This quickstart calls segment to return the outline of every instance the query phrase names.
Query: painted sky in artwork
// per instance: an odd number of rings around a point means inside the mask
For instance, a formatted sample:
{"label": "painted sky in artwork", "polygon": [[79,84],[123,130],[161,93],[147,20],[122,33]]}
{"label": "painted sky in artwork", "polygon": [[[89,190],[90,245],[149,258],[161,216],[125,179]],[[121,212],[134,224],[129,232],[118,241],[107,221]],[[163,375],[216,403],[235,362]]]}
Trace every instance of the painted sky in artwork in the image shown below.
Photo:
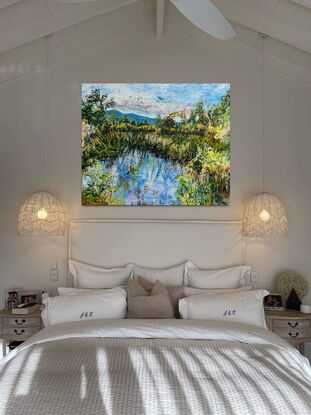
{"label": "painted sky in artwork", "polygon": [[220,84],[216,83],[202,84],[195,84],[197,83],[187,84],[119,84],[115,83],[101,84],[96,84],[82,84],[82,98],[84,99],[93,89],[98,88],[103,93],[113,97],[117,104],[115,109],[125,113],[133,113],[144,116],[154,118],[158,115],[165,116],[176,111],[183,109],[189,110],[194,104],[200,100],[210,105],[218,103],[220,99],[231,86],[228,84]]}

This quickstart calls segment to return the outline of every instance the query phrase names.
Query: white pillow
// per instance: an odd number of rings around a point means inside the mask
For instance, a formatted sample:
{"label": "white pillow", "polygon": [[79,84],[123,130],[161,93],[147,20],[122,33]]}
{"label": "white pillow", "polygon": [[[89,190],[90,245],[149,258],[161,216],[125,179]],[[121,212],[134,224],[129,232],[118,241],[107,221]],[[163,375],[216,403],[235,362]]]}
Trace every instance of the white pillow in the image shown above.
{"label": "white pillow", "polygon": [[150,268],[139,266],[134,264],[132,265],[134,278],[142,277],[151,282],[156,283],[157,279],[161,283],[165,285],[176,286],[182,286],[184,278],[184,264],[179,265],[169,268]]}
{"label": "white pillow", "polygon": [[185,285],[195,288],[208,289],[229,289],[238,288],[242,286],[247,278],[250,276],[251,268],[248,266],[237,266],[228,268],[220,269],[199,270],[192,262],[188,261],[185,265]]}
{"label": "white pillow", "polygon": [[45,327],[59,323],[79,321],[105,319],[120,319],[125,318],[127,308],[126,293],[124,289],[117,287],[119,288],[110,289],[99,291],[93,294],[85,295],[86,294],[79,295],[48,297],[43,302],[45,307],[42,313],[42,319]]}
{"label": "white pillow", "polygon": [[242,291],[235,293],[226,293],[211,295],[195,295],[179,300],[179,310],[180,314],[183,319],[197,319],[218,320],[226,321],[249,324],[266,328],[265,318],[263,304],[263,299],[269,292],[266,290],[260,289],[262,290]]}
{"label": "white pillow", "polygon": [[92,294],[104,291],[107,291],[107,289],[86,289],[67,287],[57,287],[58,294],[61,296],[67,295],[65,296],[77,295]]}
{"label": "white pillow", "polygon": [[250,285],[234,289],[204,289],[188,287],[184,287],[184,288],[183,292],[185,297],[188,297],[194,295],[212,295],[216,294],[233,293],[244,291],[250,291],[254,288]]}
{"label": "white pillow", "polygon": [[126,267],[114,268],[109,269],[107,268],[96,267],[73,260],[69,260],[69,270],[73,278],[75,288],[86,288],[91,289],[102,288],[111,288],[123,286],[127,285],[127,281],[130,277],[132,272],[131,266],[127,265]]}

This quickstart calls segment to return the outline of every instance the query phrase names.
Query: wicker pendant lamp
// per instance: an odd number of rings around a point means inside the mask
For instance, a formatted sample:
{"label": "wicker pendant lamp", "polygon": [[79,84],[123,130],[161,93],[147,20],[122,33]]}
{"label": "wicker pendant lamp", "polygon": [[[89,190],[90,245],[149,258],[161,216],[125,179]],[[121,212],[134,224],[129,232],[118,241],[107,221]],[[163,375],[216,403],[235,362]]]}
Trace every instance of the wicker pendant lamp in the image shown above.
{"label": "wicker pendant lamp", "polygon": [[32,194],[21,206],[18,219],[18,235],[25,236],[63,236],[65,233],[65,219],[64,210],[60,202],[52,195],[46,191],[47,173],[47,159],[48,137],[48,103],[49,81],[49,37],[47,37],[46,64],[46,86],[45,109],[45,128],[44,163],[44,167],[43,190]]}
{"label": "wicker pendant lamp", "polygon": [[260,193],[251,198],[246,206],[243,219],[243,236],[251,237],[255,237],[278,236],[283,237],[288,235],[287,219],[284,208],[282,204],[277,197],[269,193]]}
{"label": "wicker pendant lamp", "polygon": [[256,195],[250,199],[246,206],[244,213],[242,231],[244,237],[261,237],[276,236],[283,237],[288,235],[288,231],[287,220],[285,210],[282,204],[278,198],[272,194],[264,192],[265,183],[264,168],[264,144],[265,140],[264,117],[264,47],[264,42],[266,35],[260,33],[261,43],[262,81],[262,120],[263,118],[262,129],[262,193]]}
{"label": "wicker pendant lamp", "polygon": [[21,207],[18,220],[18,234],[25,236],[63,236],[65,232],[65,223],[63,207],[57,199],[52,195],[44,190],[33,194],[25,201]]}

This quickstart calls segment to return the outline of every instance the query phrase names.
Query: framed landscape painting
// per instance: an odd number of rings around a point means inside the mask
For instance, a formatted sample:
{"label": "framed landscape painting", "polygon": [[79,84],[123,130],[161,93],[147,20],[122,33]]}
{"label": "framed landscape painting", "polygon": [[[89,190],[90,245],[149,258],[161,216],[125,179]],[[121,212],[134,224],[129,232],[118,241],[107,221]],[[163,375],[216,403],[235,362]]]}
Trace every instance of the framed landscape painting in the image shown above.
{"label": "framed landscape painting", "polygon": [[230,200],[230,84],[202,83],[200,84],[82,84],[82,204],[93,206],[119,205],[140,206],[227,206]]}

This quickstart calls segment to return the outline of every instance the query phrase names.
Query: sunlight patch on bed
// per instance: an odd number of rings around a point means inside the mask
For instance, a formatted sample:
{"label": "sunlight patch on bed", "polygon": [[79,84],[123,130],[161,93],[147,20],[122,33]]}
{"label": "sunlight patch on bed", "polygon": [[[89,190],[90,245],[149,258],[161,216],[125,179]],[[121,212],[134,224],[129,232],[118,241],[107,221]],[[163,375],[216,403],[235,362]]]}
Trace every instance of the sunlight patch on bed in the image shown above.
{"label": "sunlight patch on bed", "polygon": [[[131,365],[136,375],[136,382],[138,383],[141,396],[145,411],[148,411],[149,404],[151,399],[154,400],[154,405],[160,405],[168,403],[157,399],[152,399],[167,395],[169,390],[171,396],[174,396],[174,389],[171,387],[166,368],[163,361],[154,353],[145,355],[145,367],[148,367],[148,360],[150,365],[148,371],[149,379],[143,378],[141,375],[141,364],[144,350],[134,349],[128,351],[131,361]],[[152,394],[144,395],[144,391],[146,390],[146,383],[150,383],[153,388],[149,388],[149,392],[152,391]],[[156,409],[164,413],[166,412],[165,407],[159,408],[154,408],[156,414]],[[153,393],[154,397],[152,397]]]}
{"label": "sunlight patch on bed", "polygon": [[81,399],[85,399],[87,390],[87,379],[85,371],[85,366],[83,365],[81,366],[80,389],[80,395]]}
{"label": "sunlight patch on bed", "polygon": [[32,385],[32,381],[34,377],[40,361],[42,353],[42,349],[35,349],[28,357],[24,366],[23,370],[22,375],[19,379],[16,387],[16,391],[15,396],[25,396],[29,394]]}
{"label": "sunlight patch on bed", "polygon": [[97,370],[98,374],[98,382],[100,390],[102,396],[102,400],[105,406],[105,408],[108,414],[111,413],[111,408],[113,408],[113,402],[111,393],[112,387],[109,373],[107,373],[109,366],[109,364],[106,351],[102,349],[96,351]]}
{"label": "sunlight patch on bed", "polygon": [[25,360],[27,360],[29,353],[26,355],[20,356],[15,359],[14,364],[14,368],[10,371],[9,369],[11,365],[10,361],[7,362],[7,366],[2,366],[0,373],[0,382],[1,400],[0,415],[4,415],[7,413],[6,409],[11,399],[13,399],[14,387],[16,383],[24,368],[24,364]]}

